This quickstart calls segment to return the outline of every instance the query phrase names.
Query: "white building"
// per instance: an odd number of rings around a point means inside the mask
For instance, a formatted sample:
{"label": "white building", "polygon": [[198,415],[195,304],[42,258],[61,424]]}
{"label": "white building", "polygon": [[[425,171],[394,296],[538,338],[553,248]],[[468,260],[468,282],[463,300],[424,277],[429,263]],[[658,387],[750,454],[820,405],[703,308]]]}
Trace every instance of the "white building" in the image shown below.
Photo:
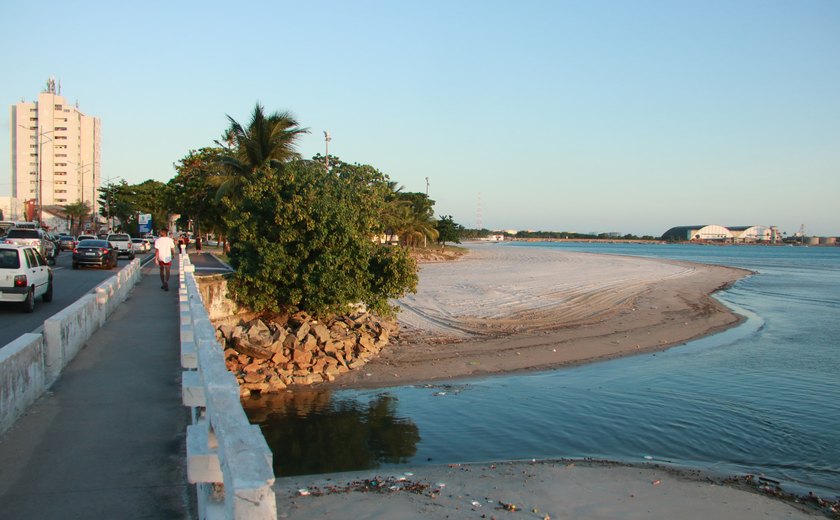
{"label": "white building", "polygon": [[100,119],[79,112],[78,106],[70,106],[60,92],[60,83],[57,90],[55,81],[51,78],[35,102],[21,102],[11,106],[10,132],[11,136],[11,174],[12,198],[17,200],[17,207],[23,207],[26,201],[34,199],[36,207],[63,206],[83,201],[88,203],[92,214],[97,215],[99,210],[97,202],[101,176],[100,169]]}

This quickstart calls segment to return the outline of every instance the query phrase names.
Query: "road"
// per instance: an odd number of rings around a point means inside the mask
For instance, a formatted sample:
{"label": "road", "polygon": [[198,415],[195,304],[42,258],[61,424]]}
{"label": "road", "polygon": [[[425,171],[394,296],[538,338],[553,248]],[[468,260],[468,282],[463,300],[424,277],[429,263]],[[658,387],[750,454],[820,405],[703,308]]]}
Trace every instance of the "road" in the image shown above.
{"label": "road", "polygon": [[[24,333],[35,331],[40,328],[45,320],[74,302],[129,263],[127,257],[120,257],[118,268],[110,270],[95,268],[82,268],[78,270],[72,270],[71,266],[72,252],[63,250],[56,259],[56,264],[53,268],[54,280],[54,293],[52,302],[44,303],[39,297],[36,301],[35,310],[32,314],[22,313],[20,305],[5,303],[0,304],[0,349],[4,346]],[[148,254],[138,255],[145,258]]]}

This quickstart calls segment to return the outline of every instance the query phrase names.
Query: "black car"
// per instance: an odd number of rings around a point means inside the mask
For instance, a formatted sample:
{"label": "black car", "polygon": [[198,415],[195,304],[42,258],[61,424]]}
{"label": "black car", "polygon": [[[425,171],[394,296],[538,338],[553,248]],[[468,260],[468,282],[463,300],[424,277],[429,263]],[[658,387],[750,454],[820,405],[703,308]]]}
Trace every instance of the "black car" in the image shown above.
{"label": "black car", "polygon": [[59,245],[61,250],[71,250],[71,251],[75,248],[76,242],[76,238],[71,235],[59,235],[58,239]]}
{"label": "black car", "polygon": [[92,239],[86,239],[79,242],[73,252],[72,259],[72,268],[77,270],[80,266],[88,266],[93,265],[111,269],[117,265],[118,259],[118,251],[111,243],[106,240]]}

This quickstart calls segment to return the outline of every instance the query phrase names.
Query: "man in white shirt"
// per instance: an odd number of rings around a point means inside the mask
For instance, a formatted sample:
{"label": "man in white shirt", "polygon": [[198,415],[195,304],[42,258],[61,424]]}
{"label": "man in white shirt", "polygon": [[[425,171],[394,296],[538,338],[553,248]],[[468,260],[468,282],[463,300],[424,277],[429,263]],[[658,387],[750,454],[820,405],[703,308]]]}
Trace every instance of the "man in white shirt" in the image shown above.
{"label": "man in white shirt", "polygon": [[155,252],[155,262],[159,267],[161,280],[162,284],[161,288],[168,292],[168,284],[170,273],[171,263],[175,253],[175,244],[171,237],[168,236],[168,229],[165,228],[160,230],[160,236],[156,239],[154,244]]}

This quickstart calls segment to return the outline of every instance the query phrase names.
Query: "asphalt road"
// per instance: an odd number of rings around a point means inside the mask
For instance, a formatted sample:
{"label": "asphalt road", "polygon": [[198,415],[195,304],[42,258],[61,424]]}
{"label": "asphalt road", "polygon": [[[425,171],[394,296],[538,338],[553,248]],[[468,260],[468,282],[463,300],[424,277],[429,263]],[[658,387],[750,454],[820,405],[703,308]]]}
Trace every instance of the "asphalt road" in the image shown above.
{"label": "asphalt road", "polygon": [[[22,334],[38,330],[46,319],[73,303],[130,262],[127,257],[120,257],[118,267],[111,270],[96,268],[82,268],[73,271],[71,267],[72,251],[62,251],[57,258],[56,264],[53,268],[54,280],[54,293],[52,302],[46,303],[39,298],[36,300],[35,311],[30,314],[22,312],[20,304],[0,303],[0,348],[17,338]],[[141,258],[149,255],[144,253]]]}

